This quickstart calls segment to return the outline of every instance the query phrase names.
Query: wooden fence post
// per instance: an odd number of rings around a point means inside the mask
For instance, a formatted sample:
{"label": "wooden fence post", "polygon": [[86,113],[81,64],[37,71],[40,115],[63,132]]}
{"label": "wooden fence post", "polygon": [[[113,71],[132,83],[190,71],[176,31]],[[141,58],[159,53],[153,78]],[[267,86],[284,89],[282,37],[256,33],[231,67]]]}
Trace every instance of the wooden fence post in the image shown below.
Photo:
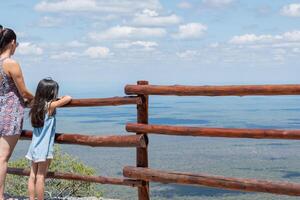
{"label": "wooden fence post", "polygon": [[[137,122],[139,123],[148,124],[148,95],[138,95],[141,101],[137,104]],[[143,167],[147,168],[148,166],[148,148],[147,150],[148,142],[148,138],[146,133],[141,133],[137,132],[137,134],[144,134],[146,141],[146,147],[138,147],[137,150],[137,158],[136,156],[137,162],[137,167]],[[138,188],[138,200],[150,200],[149,189],[149,182],[147,181],[142,181],[142,186]],[[148,85],[148,81],[138,81],[137,84],[140,85]]]}

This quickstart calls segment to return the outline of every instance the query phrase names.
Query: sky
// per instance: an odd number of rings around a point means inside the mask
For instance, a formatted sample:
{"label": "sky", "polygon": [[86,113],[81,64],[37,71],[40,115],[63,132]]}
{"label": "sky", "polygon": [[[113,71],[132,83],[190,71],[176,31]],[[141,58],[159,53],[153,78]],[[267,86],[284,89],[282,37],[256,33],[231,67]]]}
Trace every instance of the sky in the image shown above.
{"label": "sky", "polygon": [[33,92],[39,80],[45,77],[51,77],[59,82],[62,93],[67,93],[74,96],[103,97],[109,95],[120,96],[124,95],[124,85],[129,84],[136,84],[136,80],[148,80],[150,84],[179,85],[226,85],[249,84],[290,84],[299,83],[300,65],[300,0],[247,0],[108,0],[25,0],[12,0],[1,2],[0,22],[4,27],[15,29],[20,44],[14,57],[21,65],[28,88]]}

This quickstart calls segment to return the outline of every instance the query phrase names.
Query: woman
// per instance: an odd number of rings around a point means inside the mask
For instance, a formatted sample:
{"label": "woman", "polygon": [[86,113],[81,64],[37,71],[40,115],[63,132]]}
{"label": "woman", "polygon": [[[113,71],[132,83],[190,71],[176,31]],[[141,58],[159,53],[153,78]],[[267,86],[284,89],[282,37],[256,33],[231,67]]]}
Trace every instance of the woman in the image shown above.
{"label": "woman", "polygon": [[25,85],[24,80],[21,69],[18,63],[10,57],[14,54],[14,53],[18,45],[16,41],[17,38],[15,33],[12,29],[5,28],[0,31],[0,200],[4,200],[4,184],[7,171],[7,164],[21,133],[23,121],[25,104],[26,100],[30,101],[33,99],[33,95],[29,92]]}

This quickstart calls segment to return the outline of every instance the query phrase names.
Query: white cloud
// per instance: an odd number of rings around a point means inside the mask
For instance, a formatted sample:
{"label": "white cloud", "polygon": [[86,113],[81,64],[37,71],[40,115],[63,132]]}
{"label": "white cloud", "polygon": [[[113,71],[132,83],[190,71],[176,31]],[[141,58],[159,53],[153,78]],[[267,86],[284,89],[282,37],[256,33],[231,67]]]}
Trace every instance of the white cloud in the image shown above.
{"label": "white cloud", "polygon": [[186,1],[184,1],[177,4],[178,9],[179,8],[184,9],[188,9],[192,7],[192,4]]}
{"label": "white cloud", "polygon": [[155,42],[149,41],[133,41],[135,42],[131,42],[119,43],[114,46],[117,48],[123,48],[138,47],[142,47],[144,51],[145,50],[150,51],[156,49],[154,48],[158,46],[159,45]]}
{"label": "white cloud", "polygon": [[258,42],[272,42],[274,40],[274,36],[270,35],[262,35],[248,34],[244,34],[246,35],[234,36],[229,42],[229,43],[236,44],[238,44],[253,43]]}
{"label": "white cloud", "polygon": [[300,54],[300,31],[295,30],[277,34],[250,34],[242,35],[231,38],[231,42],[221,42],[202,45],[198,48],[180,50],[175,53],[176,56],[184,62],[189,62],[207,64],[229,63],[238,65],[242,64],[249,65],[260,65],[264,66],[269,65],[280,65],[292,62],[298,63],[296,61]]}
{"label": "white cloud", "polygon": [[65,52],[53,55],[49,58],[53,59],[64,60],[68,60],[73,58],[78,55],[79,55],[78,53],[74,52],[69,52],[67,51]]}
{"label": "white cloud", "polygon": [[225,7],[233,3],[235,1],[233,0],[202,0],[203,4],[208,6],[213,7],[220,8]]}
{"label": "white cloud", "polygon": [[280,35],[263,35],[247,34],[238,36],[234,36],[229,42],[229,43],[234,44],[246,44],[265,43],[273,43],[292,42],[300,42],[300,31],[296,30],[294,31],[286,32]]}
{"label": "white cloud", "polygon": [[80,42],[76,40],[74,40],[72,41],[68,43],[67,42],[67,46],[76,48],[79,47],[83,47],[87,45],[86,43]]}
{"label": "white cloud", "polygon": [[181,52],[177,52],[176,54],[179,58],[184,59],[191,59],[199,55],[199,52],[195,50],[188,50]]}
{"label": "white cloud", "polygon": [[161,26],[172,25],[180,23],[181,19],[181,18],[174,14],[167,16],[159,16],[159,15],[155,10],[145,9],[140,13],[137,13],[133,19],[132,23],[136,25],[156,26]]}
{"label": "white cloud", "polygon": [[296,42],[300,42],[300,30],[295,31],[297,30],[294,31],[286,32],[283,34],[283,39],[287,40],[285,41]]}
{"label": "white cloud", "polygon": [[166,33],[165,29],[161,28],[148,28],[140,27],[140,28],[128,26],[116,26],[99,33],[93,32],[88,34],[91,39],[97,40],[114,39],[122,39],[135,38],[154,37],[161,37],[165,35],[166,35]]}
{"label": "white cloud", "polygon": [[94,0],[61,0],[57,1],[43,1],[39,3],[35,6],[36,11],[53,12],[74,11],[91,11],[95,10],[97,6],[97,2]]}
{"label": "white cloud", "polygon": [[279,34],[274,35],[270,34],[260,35],[252,34],[248,34],[237,36],[232,37],[228,42],[228,44],[234,44],[227,47],[233,49],[230,51],[236,51],[239,55],[243,55],[245,57],[252,54],[253,60],[259,60],[265,62],[269,62],[278,64],[282,64],[292,59],[296,55],[297,51],[300,47],[300,30],[293,30],[295,31],[290,31]]}
{"label": "white cloud", "polygon": [[199,23],[187,23],[189,24],[181,25],[179,27],[178,33],[174,34],[173,37],[179,39],[200,38],[198,37],[200,37],[206,32],[207,28],[208,27],[204,25]]}
{"label": "white cloud", "polygon": [[29,42],[23,42],[25,43],[20,43],[19,48],[18,46],[17,53],[19,53],[21,55],[42,55],[43,53],[43,49],[34,44],[33,44]]}
{"label": "white cloud", "polygon": [[138,13],[135,15],[140,16],[155,17],[159,16],[160,15],[156,12],[158,11],[148,9],[144,9],[141,13]]}
{"label": "white cloud", "polygon": [[41,18],[38,24],[40,25],[38,26],[45,27],[56,27],[60,25],[61,25],[62,21],[61,19],[57,18],[50,17],[46,16],[45,16]]}
{"label": "white cloud", "polygon": [[106,58],[114,54],[111,51],[110,53],[110,49],[106,47],[96,46],[94,47],[89,47],[89,48],[85,50],[84,54],[90,57],[91,58],[95,59],[98,58]]}
{"label": "white cloud", "polygon": [[268,63],[274,65],[278,64],[282,64],[292,59],[297,58],[300,47],[300,43],[298,43],[298,47],[292,47],[288,46],[280,47],[273,47],[273,44],[251,45],[230,45],[227,43],[220,43],[216,44],[210,44],[201,46],[201,50],[197,49],[190,49],[176,52],[176,56],[185,61],[192,61],[195,63],[201,63],[210,64],[214,63],[217,64],[221,62],[223,63],[248,64],[252,63],[256,65],[261,64],[265,65]]}
{"label": "white cloud", "polygon": [[294,17],[300,17],[300,4],[297,4],[295,3],[293,4],[286,5],[281,9],[280,13],[285,16]]}
{"label": "white cloud", "polygon": [[110,12],[121,13],[133,13],[139,10],[146,9],[146,8],[151,9],[161,9],[161,5],[159,0],[121,0],[123,1],[115,0],[108,0],[110,1],[104,0],[59,0],[53,1],[49,0],[45,0],[35,5],[35,10],[42,12],[107,12],[112,13]]}

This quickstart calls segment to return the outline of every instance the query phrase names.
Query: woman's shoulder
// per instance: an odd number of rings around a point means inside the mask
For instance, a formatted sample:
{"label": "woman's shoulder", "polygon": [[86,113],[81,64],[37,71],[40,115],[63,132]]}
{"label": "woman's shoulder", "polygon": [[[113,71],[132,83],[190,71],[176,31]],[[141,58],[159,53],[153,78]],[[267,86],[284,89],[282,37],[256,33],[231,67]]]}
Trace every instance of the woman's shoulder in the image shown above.
{"label": "woman's shoulder", "polygon": [[7,59],[3,60],[3,64],[17,65],[19,65],[19,64],[15,59],[11,58],[5,58]]}
{"label": "woman's shoulder", "polygon": [[11,58],[8,58],[4,60],[3,61],[2,65],[5,72],[10,78],[12,75],[13,74],[19,74],[21,70],[21,68],[18,62],[15,60]]}
{"label": "woman's shoulder", "polygon": [[3,61],[3,66],[4,68],[7,67],[7,70],[19,70],[20,68],[20,67],[19,63],[15,60],[11,58],[8,58]]}

